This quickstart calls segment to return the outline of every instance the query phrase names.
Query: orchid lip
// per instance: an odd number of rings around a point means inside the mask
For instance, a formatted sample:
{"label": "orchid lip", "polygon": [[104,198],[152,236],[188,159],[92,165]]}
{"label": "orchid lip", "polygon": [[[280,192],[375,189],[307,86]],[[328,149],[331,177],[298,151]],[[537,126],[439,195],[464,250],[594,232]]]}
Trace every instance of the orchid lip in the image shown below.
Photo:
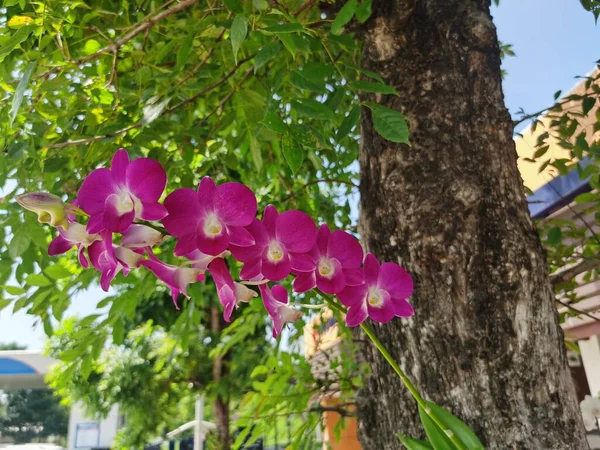
{"label": "orchid lip", "polygon": [[378,288],[372,288],[368,291],[367,296],[367,301],[371,307],[381,307],[383,304],[383,296]]}
{"label": "orchid lip", "polygon": [[335,268],[330,259],[326,258],[322,258],[319,260],[318,267],[318,271],[321,276],[325,278],[330,279],[334,276],[335,272]]}
{"label": "orchid lip", "polygon": [[280,243],[276,241],[272,241],[269,245],[267,255],[270,261],[273,262],[278,262],[282,260],[284,256],[284,252]]}
{"label": "orchid lip", "polygon": [[208,237],[216,237],[222,234],[223,230],[223,226],[216,214],[212,213],[206,217],[205,222],[203,226],[203,230],[204,234]]}

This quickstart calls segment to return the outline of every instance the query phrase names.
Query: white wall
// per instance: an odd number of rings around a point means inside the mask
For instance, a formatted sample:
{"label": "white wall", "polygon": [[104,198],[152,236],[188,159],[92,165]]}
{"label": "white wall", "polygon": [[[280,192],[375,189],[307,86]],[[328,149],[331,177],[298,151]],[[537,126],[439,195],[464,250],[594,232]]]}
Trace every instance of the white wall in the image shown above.
{"label": "white wall", "polygon": [[597,397],[600,395],[600,343],[599,336],[595,335],[587,339],[578,341],[579,346],[584,367],[590,390],[592,396]]}
{"label": "white wall", "polygon": [[[119,411],[118,406],[114,406],[111,410],[106,419],[102,420],[91,419],[85,416],[83,408],[79,405],[74,405],[71,410],[69,423],[68,446],[68,450],[87,450],[96,447],[110,448],[113,442],[119,426]],[[76,443],[77,425],[89,424],[94,423],[99,424],[99,437],[97,446],[94,442],[93,446],[85,447],[80,446],[76,448]]]}

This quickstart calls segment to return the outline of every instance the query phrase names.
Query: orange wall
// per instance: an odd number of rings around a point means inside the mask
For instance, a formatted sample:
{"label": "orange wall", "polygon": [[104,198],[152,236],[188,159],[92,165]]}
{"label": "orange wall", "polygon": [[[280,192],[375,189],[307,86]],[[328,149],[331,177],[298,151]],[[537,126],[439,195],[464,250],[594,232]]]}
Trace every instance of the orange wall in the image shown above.
{"label": "orange wall", "polygon": [[[339,440],[336,440],[335,428],[341,418],[338,412],[328,411],[323,414],[324,423],[323,444],[323,450],[362,450],[358,441],[357,434],[357,422],[355,418],[347,417],[344,420],[344,425],[340,432]],[[334,399],[322,401],[324,406],[334,406],[340,403]]]}

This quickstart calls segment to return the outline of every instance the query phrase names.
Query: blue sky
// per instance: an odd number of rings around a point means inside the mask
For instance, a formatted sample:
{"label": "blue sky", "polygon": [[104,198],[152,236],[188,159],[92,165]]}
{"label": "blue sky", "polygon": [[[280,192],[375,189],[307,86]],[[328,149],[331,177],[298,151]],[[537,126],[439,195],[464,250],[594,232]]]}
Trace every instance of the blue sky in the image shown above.
{"label": "blue sky", "polygon": [[[517,56],[506,58],[503,67],[508,73],[503,83],[507,107],[513,114],[521,107],[527,112],[533,112],[550,105],[557,90],[567,91],[576,84],[575,76],[588,74],[593,68],[595,60],[600,59],[600,27],[595,27],[592,15],[584,11],[576,0],[501,0],[499,7],[492,9],[501,42],[512,44]],[[34,349],[40,349],[44,342],[44,332],[40,326],[34,328],[34,320],[21,312],[12,317],[8,309],[0,312],[0,342],[16,341]],[[105,295],[98,288],[76,296],[67,314],[87,315],[93,312],[97,303]]]}

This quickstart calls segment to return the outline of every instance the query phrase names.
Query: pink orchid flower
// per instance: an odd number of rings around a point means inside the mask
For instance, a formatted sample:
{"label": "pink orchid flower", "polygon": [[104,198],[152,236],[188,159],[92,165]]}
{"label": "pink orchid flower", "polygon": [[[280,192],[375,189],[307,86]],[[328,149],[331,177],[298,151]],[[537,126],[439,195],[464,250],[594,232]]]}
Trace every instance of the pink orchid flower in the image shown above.
{"label": "pink orchid flower", "polygon": [[155,255],[149,252],[149,259],[141,261],[141,265],[145,267],[153,273],[156,277],[167,285],[171,291],[175,306],[179,309],[177,301],[179,294],[182,294],[189,299],[187,292],[187,286],[192,283],[204,280],[204,270],[199,268],[189,267],[185,265],[178,266],[167,264],[158,259]]}
{"label": "pink orchid flower", "polygon": [[108,291],[110,285],[119,272],[123,271],[124,276],[128,275],[131,269],[139,267],[144,259],[143,254],[145,250],[150,248],[153,243],[159,243],[163,236],[158,232],[149,227],[141,225],[136,225],[129,228],[121,240],[121,245],[115,245],[112,240],[112,233],[104,230],[101,234],[102,239],[94,242],[88,247],[88,255],[93,266],[102,273],[100,286],[104,291]]}
{"label": "pink orchid flower", "polygon": [[341,302],[349,308],[346,318],[347,325],[352,327],[360,324],[368,317],[378,322],[386,323],[394,317],[411,317],[414,313],[413,307],[406,300],[413,292],[413,282],[411,277],[405,270],[395,263],[385,263],[381,265],[373,254],[367,253],[364,263],[365,282],[358,286],[348,286],[337,295]]}
{"label": "pink orchid flower", "polygon": [[310,272],[298,272],[293,284],[294,292],[307,292],[316,286],[323,292],[329,294],[335,294],[341,291],[347,286],[356,286],[363,283],[363,274],[360,268],[363,258],[363,250],[358,240],[345,231],[337,230],[332,233],[327,225],[323,224],[319,228],[317,234],[317,241],[310,253],[316,264],[315,270]]}
{"label": "pink orchid flower", "polygon": [[212,261],[210,265],[209,270],[217,288],[217,294],[220,301],[224,308],[224,317],[225,321],[230,322],[233,309],[238,306],[240,302],[248,302],[253,298],[258,296],[258,294],[244,285],[233,281],[224,259],[218,258]]}
{"label": "pink orchid flower", "polygon": [[260,284],[259,288],[264,305],[273,322],[273,337],[277,338],[286,322],[294,322],[299,319],[303,314],[299,311],[294,309],[287,305],[288,301],[288,294],[285,288],[280,285],[275,285],[271,290],[267,284]]}
{"label": "pink orchid flower", "polygon": [[88,268],[89,264],[84,251],[95,242],[103,239],[99,234],[89,234],[86,230],[85,226],[76,222],[70,222],[68,229],[58,227],[59,235],[50,242],[48,249],[49,256],[54,256],[66,253],[70,249],[75,246],[78,248],[78,258],[80,263],[84,268]]}
{"label": "pink orchid flower", "polygon": [[100,168],[91,172],[82,183],[78,195],[78,200],[81,207],[90,217],[87,227],[89,233],[97,233],[105,229],[112,232],[124,232],[131,225],[134,220],[146,220],[150,221],[159,220],[165,217],[167,213],[166,209],[158,201],[162,194],[166,185],[166,174],[159,162],[146,158],[140,158],[130,162],[128,153],[124,149],[120,149],[115,154],[112,160],[110,169]]}
{"label": "pink orchid flower", "polygon": [[242,279],[258,281],[264,279],[275,281],[281,280],[288,276],[292,270],[296,272],[310,272],[315,270],[315,261],[308,253],[316,243],[316,226],[308,214],[295,210],[287,211],[279,214],[274,206],[270,205],[265,209],[262,222],[256,219],[246,228],[254,238],[255,244],[247,247],[231,246],[233,256],[245,264],[240,275]]}
{"label": "pink orchid flower", "polygon": [[169,233],[178,238],[174,253],[177,256],[182,256],[190,253],[197,249],[207,255],[218,255],[224,251],[232,244],[242,247],[253,245],[255,240],[244,227],[250,224],[256,215],[257,203],[253,192],[243,184],[234,182],[226,183],[216,186],[213,180],[209,177],[203,177],[197,192],[188,188],[178,189],[167,196],[164,203],[168,211],[168,216],[164,218],[162,222]]}

